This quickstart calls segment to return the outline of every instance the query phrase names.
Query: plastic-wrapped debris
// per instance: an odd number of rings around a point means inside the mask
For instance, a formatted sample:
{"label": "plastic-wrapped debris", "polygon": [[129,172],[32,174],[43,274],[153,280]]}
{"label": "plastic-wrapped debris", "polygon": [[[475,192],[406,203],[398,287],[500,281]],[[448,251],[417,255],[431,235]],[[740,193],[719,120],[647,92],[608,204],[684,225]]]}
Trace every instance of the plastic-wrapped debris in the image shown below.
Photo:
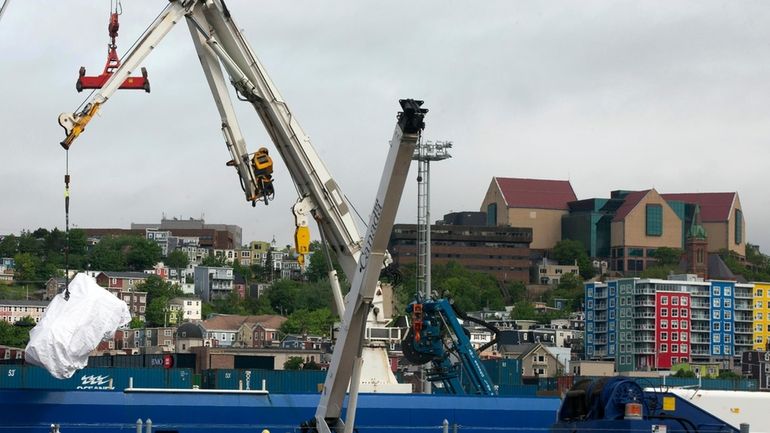
{"label": "plastic-wrapped debris", "polygon": [[25,351],[25,362],[43,367],[55,377],[62,379],[71,377],[77,370],[86,367],[89,355],[103,339],[111,339],[118,328],[130,322],[131,316],[126,303],[98,285],[95,279],[84,274],[77,274],[69,284],[69,300],[65,300],[64,293],[56,295],[49,305],[40,321],[30,332],[30,340]]}

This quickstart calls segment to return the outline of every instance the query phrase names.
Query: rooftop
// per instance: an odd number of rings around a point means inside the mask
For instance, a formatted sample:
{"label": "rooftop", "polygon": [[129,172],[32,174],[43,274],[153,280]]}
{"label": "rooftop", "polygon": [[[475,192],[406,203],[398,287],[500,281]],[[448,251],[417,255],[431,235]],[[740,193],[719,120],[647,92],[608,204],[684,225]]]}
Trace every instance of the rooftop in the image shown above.
{"label": "rooftop", "polygon": [[494,177],[494,180],[497,184],[503,196],[508,208],[526,208],[543,209],[568,210],[567,203],[578,200],[569,181],[513,178]]}
{"label": "rooftop", "polygon": [[730,212],[734,202],[737,198],[737,193],[733,192],[714,192],[710,193],[684,193],[660,194],[666,201],[679,201],[696,204],[700,205],[700,214],[702,222],[719,222],[728,220],[730,217]]}

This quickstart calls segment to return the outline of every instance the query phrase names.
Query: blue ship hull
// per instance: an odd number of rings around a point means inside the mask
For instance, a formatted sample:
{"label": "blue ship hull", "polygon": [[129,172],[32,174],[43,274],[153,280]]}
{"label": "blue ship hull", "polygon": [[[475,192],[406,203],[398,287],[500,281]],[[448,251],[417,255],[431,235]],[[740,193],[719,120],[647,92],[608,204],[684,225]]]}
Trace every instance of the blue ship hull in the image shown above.
{"label": "blue ship hull", "polygon": [[[177,393],[162,391],[150,393],[23,389],[0,389],[0,433],[48,433],[52,424],[60,424],[61,433],[136,432],[136,421],[151,419],[156,432],[200,433],[216,431],[237,432],[260,432],[266,428],[272,433],[297,433],[300,423],[313,418],[319,398],[319,394],[293,394]],[[543,432],[554,423],[560,402],[559,398],[446,396],[410,394],[361,394],[355,425],[360,433],[389,433],[405,429],[412,433],[439,433],[442,423],[446,418],[452,432],[456,424],[458,433],[528,433]]]}

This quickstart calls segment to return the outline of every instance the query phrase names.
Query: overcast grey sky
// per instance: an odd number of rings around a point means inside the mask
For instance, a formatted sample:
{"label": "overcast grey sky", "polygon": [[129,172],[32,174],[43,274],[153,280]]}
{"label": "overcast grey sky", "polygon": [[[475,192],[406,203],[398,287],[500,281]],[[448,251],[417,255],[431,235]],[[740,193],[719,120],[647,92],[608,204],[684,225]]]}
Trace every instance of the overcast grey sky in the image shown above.
{"label": "overcast grey sky", "polygon": [[[568,1],[265,1],[230,0],[229,9],[346,195],[364,216],[370,211],[401,97],[424,98],[428,113],[425,139],[455,141],[452,159],[432,165],[432,219],[451,211],[478,210],[492,176],[569,179],[579,199],[608,196],[611,189],[656,189],[663,193],[738,191],[743,205],[749,241],[770,250],[770,207],[766,177],[770,151],[770,4],[758,1]],[[153,92],[120,91],[104,107],[69,151],[72,180],[71,224],[80,227],[128,227],[131,222],[157,222],[162,216],[203,217],[210,223],[233,223],[244,227],[244,240],[276,238],[280,245],[290,243],[294,225],[290,209],[297,196],[282,162],[276,161],[276,201],[254,209],[245,202],[219,130],[219,120],[185,24],[180,23],[145,61]],[[65,153],[58,145],[64,134],[56,120],[59,113],[74,110],[87,95],[74,89],[78,68],[85,65],[89,74],[99,74],[105,63],[109,1],[15,0],[0,21],[0,94],[2,101],[0,159],[1,204],[0,233],[64,225],[63,192]],[[121,56],[165,5],[162,1],[124,0],[118,49]],[[239,115],[251,151],[271,145],[250,105],[240,104]],[[416,170],[414,166],[397,222],[412,223],[416,218]]]}

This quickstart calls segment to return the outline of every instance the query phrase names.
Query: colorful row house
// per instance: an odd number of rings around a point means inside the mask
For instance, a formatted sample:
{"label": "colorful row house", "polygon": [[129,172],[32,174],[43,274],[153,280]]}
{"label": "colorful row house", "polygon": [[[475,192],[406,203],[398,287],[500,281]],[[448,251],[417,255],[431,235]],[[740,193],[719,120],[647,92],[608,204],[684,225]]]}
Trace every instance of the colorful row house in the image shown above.
{"label": "colorful row house", "polygon": [[702,281],[689,274],[688,276],[672,276],[670,280],[652,279],[625,279],[585,284],[586,321],[585,344],[586,358],[590,360],[614,360],[617,371],[668,369],[677,364],[695,362],[722,362],[726,367],[744,351],[751,350],[762,337],[767,342],[767,325],[762,323],[763,336],[757,333],[760,328],[756,317],[767,317],[767,312],[754,311],[756,294],[765,294],[768,289],[758,289],[762,284],[744,284],[731,281]]}

